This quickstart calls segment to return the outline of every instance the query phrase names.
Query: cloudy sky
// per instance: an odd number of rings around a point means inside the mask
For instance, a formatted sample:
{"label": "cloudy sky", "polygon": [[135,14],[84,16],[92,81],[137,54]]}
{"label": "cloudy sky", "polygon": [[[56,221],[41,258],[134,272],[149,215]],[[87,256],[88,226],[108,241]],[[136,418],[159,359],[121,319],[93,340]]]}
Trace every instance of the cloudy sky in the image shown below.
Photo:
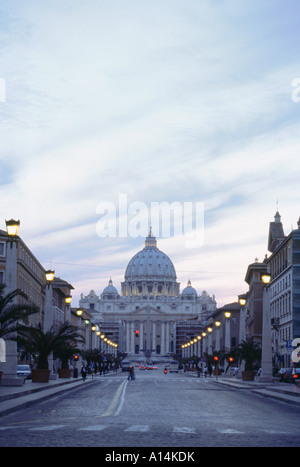
{"label": "cloudy sky", "polygon": [[[133,255],[144,246],[144,236],[100,237],[99,230],[102,203],[110,203],[119,215],[119,195],[126,195],[129,207],[141,202],[150,211],[151,203],[204,203],[204,243],[196,248],[187,248],[185,235],[162,237],[156,232],[159,247],[172,259],[182,289],[190,278],[196,290],[215,294],[219,306],[232,301],[248,289],[244,279],[248,265],[266,255],[269,222],[273,220],[278,204],[286,234],[296,227],[300,212],[300,48],[300,0],[29,0],[0,0],[0,228],[5,229],[5,219],[21,219],[21,236],[45,268],[53,267],[57,275],[69,281],[75,287],[73,305],[77,304],[81,293],[87,294],[92,288],[100,294],[111,276],[119,291],[126,266]],[[132,215],[131,219],[138,229],[140,217]]]}

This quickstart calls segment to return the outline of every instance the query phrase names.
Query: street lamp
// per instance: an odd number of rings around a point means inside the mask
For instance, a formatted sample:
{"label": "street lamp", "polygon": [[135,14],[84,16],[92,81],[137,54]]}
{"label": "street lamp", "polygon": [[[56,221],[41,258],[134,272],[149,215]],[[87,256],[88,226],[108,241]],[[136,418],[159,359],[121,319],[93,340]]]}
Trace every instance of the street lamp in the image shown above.
{"label": "street lamp", "polygon": [[213,329],[210,325],[207,329],[208,333],[208,354],[211,355],[212,355],[212,333]]}
{"label": "street lamp", "polygon": [[216,326],[216,336],[215,349],[218,353],[220,350],[220,330],[221,322],[219,321],[215,321],[214,325]]}
{"label": "street lamp", "polygon": [[6,230],[9,237],[12,241],[17,237],[20,225],[20,220],[16,221],[12,219],[8,221],[4,221],[6,222]]}
{"label": "street lamp", "polygon": [[226,352],[230,351],[231,346],[230,343],[230,324],[231,312],[227,311],[226,310],[224,314],[226,319],[225,322],[225,350]]}
{"label": "street lamp", "polygon": [[51,270],[47,270],[45,273],[46,279],[49,286],[51,282],[53,282],[55,275],[55,271]]}
{"label": "street lamp", "polygon": [[45,315],[44,328],[45,332],[49,331],[53,325],[54,318],[53,311],[53,290],[52,283],[54,279],[55,271],[50,270],[46,270],[48,271],[45,271],[45,276],[47,283],[46,287],[45,306]]}
{"label": "street lamp", "polygon": [[264,285],[263,298],[263,318],[262,341],[262,363],[261,361],[262,372],[260,377],[260,381],[268,382],[272,381],[272,353],[271,330],[270,303],[269,285],[271,281],[271,275],[268,273],[264,273],[261,275],[261,279]]}
{"label": "street lamp", "polygon": [[[53,295],[53,288],[52,284],[55,275],[55,271],[51,270],[47,270],[45,273],[45,277],[47,282],[46,286],[45,303],[45,309],[44,328],[44,332],[50,331],[54,323],[54,318]],[[53,358],[53,352],[50,353],[48,360],[48,367],[52,374],[54,361]]]}
{"label": "street lamp", "polygon": [[[20,221],[16,221],[12,219],[6,222],[6,230],[8,237],[7,241],[6,256],[6,293],[9,294],[17,289],[17,279],[18,275],[17,266],[17,237],[20,224]],[[14,380],[14,384],[19,386],[23,384],[16,376],[17,372],[17,362],[18,354],[16,341],[10,340],[9,339],[5,342],[6,352],[6,361],[3,366],[3,380],[6,378]],[[14,298],[12,303],[16,303],[16,298]],[[7,247],[9,243],[10,248]]]}
{"label": "street lamp", "polygon": [[65,297],[66,311],[66,317],[65,321],[71,323],[71,310],[70,305],[72,300],[72,296],[69,295]]}
{"label": "street lamp", "polygon": [[[239,329],[239,344],[246,340],[246,310],[247,296],[246,294],[242,294],[238,296],[238,300],[240,305],[240,310]],[[238,372],[237,378],[241,378],[243,372],[245,368],[245,362],[243,359],[240,365],[240,367],[239,374]],[[231,370],[231,365],[230,367],[230,372]]]}
{"label": "street lamp", "polygon": [[271,282],[271,275],[269,273],[265,273],[261,275],[261,279],[264,284],[267,285]]}

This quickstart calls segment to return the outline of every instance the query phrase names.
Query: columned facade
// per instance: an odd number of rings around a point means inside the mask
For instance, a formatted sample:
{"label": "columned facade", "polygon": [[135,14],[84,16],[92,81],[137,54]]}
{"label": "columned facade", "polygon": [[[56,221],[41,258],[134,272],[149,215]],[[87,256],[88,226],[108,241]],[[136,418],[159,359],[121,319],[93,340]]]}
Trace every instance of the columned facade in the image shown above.
{"label": "columned facade", "polygon": [[180,294],[180,285],[177,281],[176,272],[173,264],[169,257],[157,247],[157,242],[151,230],[145,242],[145,247],[130,260],[125,271],[124,280],[121,285],[121,293],[119,294],[111,279],[99,298],[93,290],[87,296],[81,295],[80,306],[91,310],[94,319],[101,328],[101,323],[108,321],[119,322],[123,329],[123,340],[119,342],[119,351],[128,353],[128,358],[136,361],[147,360],[164,361],[171,358],[178,350],[176,339],[176,324],[183,320],[189,320],[198,324],[206,314],[214,312],[216,308],[216,302],[214,297],[210,297],[205,291],[199,296],[189,280],[186,288]]}

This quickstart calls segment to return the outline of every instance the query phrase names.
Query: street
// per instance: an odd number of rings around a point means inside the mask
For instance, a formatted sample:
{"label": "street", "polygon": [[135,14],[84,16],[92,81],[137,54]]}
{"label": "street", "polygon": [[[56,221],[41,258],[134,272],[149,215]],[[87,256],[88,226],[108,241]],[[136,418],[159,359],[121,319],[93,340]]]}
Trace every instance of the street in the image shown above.
{"label": "street", "polygon": [[127,373],[110,374],[103,378],[96,377],[93,383],[85,387],[56,396],[27,408],[1,417],[0,422],[0,446],[20,447],[24,446],[33,447],[45,446],[56,447],[62,446],[87,447],[150,447],[173,448],[205,447],[292,446],[300,446],[300,408],[260,397],[247,390],[238,390],[217,384],[213,378],[198,378],[183,374],[164,374],[161,366],[156,371],[136,371],[136,381],[127,381]]}

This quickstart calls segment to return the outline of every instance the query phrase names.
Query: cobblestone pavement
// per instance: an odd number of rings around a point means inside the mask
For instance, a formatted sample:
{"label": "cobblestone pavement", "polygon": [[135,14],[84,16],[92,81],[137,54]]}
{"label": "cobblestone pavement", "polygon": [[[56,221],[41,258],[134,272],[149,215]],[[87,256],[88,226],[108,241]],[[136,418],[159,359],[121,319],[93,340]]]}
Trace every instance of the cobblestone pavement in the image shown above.
{"label": "cobblestone pavement", "polygon": [[263,398],[246,390],[241,391],[216,384],[213,380],[201,378],[191,378],[178,374],[163,374],[162,369],[155,371],[138,372],[135,381],[128,381],[126,375],[121,373],[109,376],[90,385],[54,397],[17,412],[2,416],[0,420],[0,446],[24,446],[125,447],[163,447],[167,448],[225,446],[300,446],[300,407],[293,407],[285,403]]}

